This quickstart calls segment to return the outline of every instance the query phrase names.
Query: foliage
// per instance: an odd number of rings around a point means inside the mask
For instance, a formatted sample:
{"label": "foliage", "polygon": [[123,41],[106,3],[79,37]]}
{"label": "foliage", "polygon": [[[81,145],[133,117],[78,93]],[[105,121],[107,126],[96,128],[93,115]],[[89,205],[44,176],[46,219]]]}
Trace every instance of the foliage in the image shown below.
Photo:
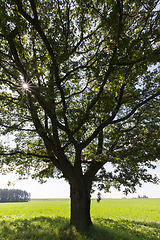
{"label": "foliage", "polygon": [[2,203],[7,202],[28,202],[30,199],[30,194],[25,191],[17,189],[0,189],[0,202],[4,202]]}
{"label": "foliage", "polygon": [[20,203],[0,204],[0,211],[1,219],[0,222],[0,234],[2,239],[44,239],[72,239],[101,240],[106,239],[117,240],[119,239],[124,240],[133,239],[131,240],[146,239],[154,240],[160,238],[160,225],[159,221],[160,217],[159,204],[160,199],[106,199],[108,200],[103,200],[98,204],[94,199],[92,202],[92,213],[94,225],[89,231],[84,233],[78,232],[73,228],[69,227],[69,200],[35,201],[31,201],[27,203]]}
{"label": "foliage", "polygon": [[[124,193],[135,192],[137,186],[141,186],[142,181],[158,183],[158,177],[147,173],[148,168],[156,168],[154,163],[160,158],[160,133],[159,129],[160,115],[160,88],[159,69],[157,65],[160,57],[159,52],[160,48],[159,39],[160,33],[158,27],[159,19],[158,0],[148,1],[119,0],[115,1],[88,0],[84,1],[78,0],[47,0],[1,0],[0,13],[0,105],[1,109],[0,116],[1,135],[13,134],[16,146],[14,149],[6,144],[0,144],[1,163],[1,173],[8,170],[2,167],[7,163],[9,171],[15,170],[21,176],[27,178],[29,174],[34,178],[38,178],[43,182],[45,177],[63,177],[72,185],[71,199],[76,191],[84,199],[89,196],[94,182],[100,190],[109,191],[111,185],[121,191],[121,186],[125,186]],[[105,167],[105,163],[111,163],[114,170],[109,173]]]}

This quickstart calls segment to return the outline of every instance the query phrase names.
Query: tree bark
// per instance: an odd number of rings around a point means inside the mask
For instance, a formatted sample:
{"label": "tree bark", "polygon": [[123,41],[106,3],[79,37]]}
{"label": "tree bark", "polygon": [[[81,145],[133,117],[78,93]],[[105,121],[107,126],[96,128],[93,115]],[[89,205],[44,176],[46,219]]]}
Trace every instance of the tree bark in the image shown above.
{"label": "tree bark", "polygon": [[71,194],[70,196],[71,200],[71,225],[75,226],[77,230],[82,231],[84,231],[88,229],[92,224],[91,218],[90,215],[90,206],[91,202],[90,195],[90,190],[87,190],[85,186],[81,187],[74,184],[70,184],[70,188]]}

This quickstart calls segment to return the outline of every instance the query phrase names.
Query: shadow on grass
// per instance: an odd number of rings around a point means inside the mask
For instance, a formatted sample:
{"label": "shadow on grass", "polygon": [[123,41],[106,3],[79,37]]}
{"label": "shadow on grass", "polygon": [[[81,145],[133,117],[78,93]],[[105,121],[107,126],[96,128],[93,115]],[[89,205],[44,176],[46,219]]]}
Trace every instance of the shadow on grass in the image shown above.
{"label": "shadow on grass", "polygon": [[134,239],[132,240],[142,239],[151,240],[160,239],[160,223],[152,222],[139,221],[124,219],[112,220],[114,219],[96,218],[94,220],[95,226],[103,228],[105,228],[107,232],[108,231],[109,238],[107,239],[112,240],[121,240],[119,239],[127,240]]}
{"label": "shadow on grass", "polygon": [[52,218],[43,216],[40,216],[29,219],[4,220],[0,222],[0,240],[13,240],[17,239],[26,240],[26,239],[30,240],[34,239],[41,240],[126,240],[149,239],[151,240],[160,239],[160,224],[152,222],[142,222],[126,220],[116,220],[101,218],[94,218],[94,225],[90,229],[90,230],[84,233],[78,233],[75,229],[70,227],[68,218],[64,218],[60,217]]}
{"label": "shadow on grass", "polygon": [[69,238],[71,233],[70,234],[69,225],[69,220],[65,218],[57,217],[58,218],[53,218],[42,216],[38,216],[40,217],[36,217],[29,219],[17,219],[13,221],[14,220],[3,220],[0,224],[0,239],[10,240],[17,239],[24,239],[22,240],[29,239],[27,240],[34,239],[53,240],[53,239],[57,240],[58,239],[71,239],[73,238]]}

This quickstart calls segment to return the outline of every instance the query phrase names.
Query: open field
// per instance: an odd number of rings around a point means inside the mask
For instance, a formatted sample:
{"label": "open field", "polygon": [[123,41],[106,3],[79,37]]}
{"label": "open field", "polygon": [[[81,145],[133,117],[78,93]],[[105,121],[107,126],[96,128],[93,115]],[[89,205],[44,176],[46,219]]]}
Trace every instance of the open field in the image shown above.
{"label": "open field", "polygon": [[106,199],[97,204],[97,200],[92,200],[91,209],[91,214],[94,225],[90,230],[84,234],[78,233],[73,227],[72,230],[69,226],[70,204],[70,200],[34,200],[27,203],[0,203],[0,240],[12,240],[19,239],[26,240],[24,239],[58,240],[68,239],[83,240],[128,240],[149,239],[151,240],[160,239],[160,199]]}

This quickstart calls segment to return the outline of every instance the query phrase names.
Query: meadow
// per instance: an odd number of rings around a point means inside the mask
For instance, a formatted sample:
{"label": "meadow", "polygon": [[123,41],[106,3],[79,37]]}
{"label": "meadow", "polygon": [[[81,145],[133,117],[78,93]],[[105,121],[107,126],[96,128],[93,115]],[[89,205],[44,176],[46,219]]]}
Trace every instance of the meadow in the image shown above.
{"label": "meadow", "polygon": [[28,239],[47,240],[71,240],[69,239],[78,240],[131,240],[146,239],[151,240],[160,239],[160,199],[108,199],[102,200],[98,204],[96,200],[92,200],[91,207],[91,213],[93,225],[89,231],[85,233],[77,232],[74,228],[69,226],[70,208],[70,200],[51,200],[33,200],[29,202],[19,203],[0,203],[0,240],[12,240],[19,239],[24,240]]}

